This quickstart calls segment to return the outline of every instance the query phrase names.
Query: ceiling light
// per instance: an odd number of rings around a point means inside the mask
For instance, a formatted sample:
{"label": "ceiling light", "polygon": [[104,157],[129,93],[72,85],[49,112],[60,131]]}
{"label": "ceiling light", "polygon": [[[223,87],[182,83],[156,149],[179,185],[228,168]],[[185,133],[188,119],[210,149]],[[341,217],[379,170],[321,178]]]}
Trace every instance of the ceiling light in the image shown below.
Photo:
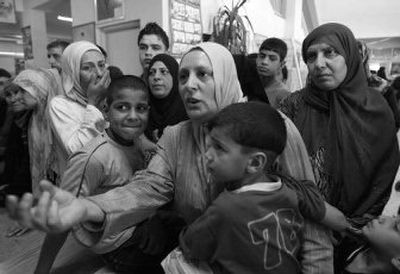
{"label": "ceiling light", "polygon": [[57,17],[58,20],[63,21],[69,22],[73,22],[73,19],[71,17],[67,17],[59,15]]}
{"label": "ceiling light", "polygon": [[24,57],[24,53],[14,52],[12,52],[0,51],[0,56],[5,56],[20,57]]}

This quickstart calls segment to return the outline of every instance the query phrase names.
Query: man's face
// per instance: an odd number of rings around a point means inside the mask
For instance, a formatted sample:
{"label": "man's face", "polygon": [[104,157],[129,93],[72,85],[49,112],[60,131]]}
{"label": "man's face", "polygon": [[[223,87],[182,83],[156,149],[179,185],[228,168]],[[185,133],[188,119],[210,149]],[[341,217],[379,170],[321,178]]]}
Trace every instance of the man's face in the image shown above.
{"label": "man's face", "polygon": [[159,54],[164,53],[167,51],[166,47],[159,36],[154,34],[146,34],[148,35],[143,35],[142,39],[139,42],[139,58],[143,69],[148,69],[151,59],[155,56]]}
{"label": "man's face", "polygon": [[256,62],[257,66],[257,70],[260,77],[270,77],[275,76],[279,74],[284,62],[281,61],[280,58],[279,54],[273,51],[269,50],[261,50],[258,55]]}
{"label": "man's face", "polygon": [[63,48],[61,47],[53,47],[55,48],[50,48],[47,53],[47,55],[51,68],[54,68],[61,72],[61,59],[63,51]]}

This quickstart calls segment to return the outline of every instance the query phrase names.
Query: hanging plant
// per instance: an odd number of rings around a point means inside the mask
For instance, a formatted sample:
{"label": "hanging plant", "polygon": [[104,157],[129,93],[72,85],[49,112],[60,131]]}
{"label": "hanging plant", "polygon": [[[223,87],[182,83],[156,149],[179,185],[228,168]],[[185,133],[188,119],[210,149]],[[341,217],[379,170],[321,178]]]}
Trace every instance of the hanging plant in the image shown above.
{"label": "hanging plant", "polygon": [[211,39],[216,42],[221,44],[228,48],[232,54],[246,54],[247,50],[247,31],[244,19],[245,19],[253,32],[253,28],[251,22],[247,16],[240,16],[239,13],[240,8],[248,1],[246,0],[240,0],[234,5],[232,0],[232,9],[225,5],[219,9],[218,14],[214,17],[213,22],[213,31]]}

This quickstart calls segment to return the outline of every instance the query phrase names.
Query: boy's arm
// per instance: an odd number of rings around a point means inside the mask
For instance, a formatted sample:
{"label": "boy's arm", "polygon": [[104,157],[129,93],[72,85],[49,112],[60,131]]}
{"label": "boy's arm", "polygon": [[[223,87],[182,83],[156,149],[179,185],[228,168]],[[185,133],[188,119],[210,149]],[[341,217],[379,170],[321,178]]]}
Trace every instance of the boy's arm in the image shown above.
{"label": "boy's arm", "polygon": [[59,234],[47,234],[42,245],[38,262],[34,273],[40,274],[44,274],[49,273],[57,255],[59,251],[65,242],[69,232],[64,232]]}
{"label": "boy's arm", "polygon": [[216,230],[220,225],[222,216],[219,212],[217,207],[212,203],[204,213],[204,214],[195,221],[181,232],[179,239],[179,244],[185,258],[191,260],[210,261],[211,258],[215,251],[216,243],[217,239]]}
{"label": "boy's arm", "polygon": [[350,227],[350,225],[345,216],[342,212],[335,207],[331,206],[329,203],[325,202],[325,209],[326,207],[325,215],[321,222],[323,224],[331,229],[336,231],[342,233],[346,232],[346,229]]}

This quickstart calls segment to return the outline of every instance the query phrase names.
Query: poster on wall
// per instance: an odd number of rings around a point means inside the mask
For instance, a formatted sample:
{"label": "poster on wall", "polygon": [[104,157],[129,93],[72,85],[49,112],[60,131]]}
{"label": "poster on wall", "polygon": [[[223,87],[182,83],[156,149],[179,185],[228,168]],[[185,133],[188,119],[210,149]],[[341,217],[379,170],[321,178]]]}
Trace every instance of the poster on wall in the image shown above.
{"label": "poster on wall", "polygon": [[0,3],[0,22],[5,23],[16,23],[15,10],[15,5],[14,0],[1,0]]}
{"label": "poster on wall", "polygon": [[180,59],[185,52],[189,50],[192,46],[197,44],[201,42],[202,36],[201,11],[200,6],[200,0],[170,0],[170,19],[171,41],[171,55],[178,59]]}
{"label": "poster on wall", "polygon": [[106,22],[110,22],[117,19],[123,19],[124,17],[124,0],[95,0],[96,6],[96,14],[97,22],[100,23]]}
{"label": "poster on wall", "polygon": [[31,28],[30,26],[26,26],[21,29],[22,34],[23,46],[24,56],[25,60],[29,60],[34,58],[33,55],[32,39],[31,32]]}

